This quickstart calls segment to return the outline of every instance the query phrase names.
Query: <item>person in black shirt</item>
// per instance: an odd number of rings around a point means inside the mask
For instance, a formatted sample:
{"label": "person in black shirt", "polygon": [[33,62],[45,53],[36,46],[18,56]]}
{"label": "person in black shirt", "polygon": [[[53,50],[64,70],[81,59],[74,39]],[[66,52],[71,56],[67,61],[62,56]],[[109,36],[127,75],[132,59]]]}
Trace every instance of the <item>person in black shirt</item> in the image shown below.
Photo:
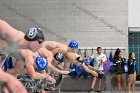
{"label": "person in black shirt", "polygon": [[124,66],[126,63],[126,59],[122,57],[122,52],[118,49],[117,49],[114,56],[114,65],[116,65],[117,71],[116,72],[117,76],[117,80],[118,90],[121,91],[121,80],[123,82],[123,86],[125,93],[126,91],[126,78]]}
{"label": "person in black shirt", "polygon": [[136,53],[132,52],[129,54],[128,65],[128,72],[129,76],[128,85],[128,93],[130,93],[130,90],[132,84],[132,93],[134,93],[135,88],[136,74],[136,67],[135,54]]}

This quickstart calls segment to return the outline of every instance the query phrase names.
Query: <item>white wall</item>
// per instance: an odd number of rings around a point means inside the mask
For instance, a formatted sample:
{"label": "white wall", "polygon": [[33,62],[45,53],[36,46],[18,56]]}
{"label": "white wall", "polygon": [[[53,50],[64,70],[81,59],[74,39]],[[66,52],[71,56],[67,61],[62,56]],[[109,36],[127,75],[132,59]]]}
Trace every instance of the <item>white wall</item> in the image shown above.
{"label": "white wall", "polygon": [[128,13],[129,25],[127,26],[132,27],[140,27],[140,0],[128,0],[128,11],[129,15]]}
{"label": "white wall", "polygon": [[81,47],[88,47],[92,46],[94,47],[98,46],[105,47],[128,47],[128,37],[127,39],[128,31],[128,1],[126,0],[0,0],[0,18],[7,21],[9,23],[14,27],[20,30],[25,31],[30,27],[34,25],[37,25],[41,27],[45,32],[46,40],[52,40],[59,41],[64,43],[68,43],[71,39],[75,39],[79,42]]}

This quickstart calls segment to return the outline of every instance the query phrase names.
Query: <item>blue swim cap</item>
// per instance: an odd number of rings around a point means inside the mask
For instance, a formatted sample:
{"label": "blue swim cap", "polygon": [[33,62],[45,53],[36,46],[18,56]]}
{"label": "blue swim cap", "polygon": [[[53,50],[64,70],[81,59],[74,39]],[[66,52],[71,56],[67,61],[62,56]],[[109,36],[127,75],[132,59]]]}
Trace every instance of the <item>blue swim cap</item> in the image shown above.
{"label": "blue swim cap", "polygon": [[48,60],[46,58],[39,56],[36,57],[36,62],[35,60],[38,71],[42,71],[47,69],[46,68],[48,67]]}
{"label": "blue swim cap", "polygon": [[79,46],[77,41],[73,40],[69,43],[69,47],[72,48],[78,48],[78,46]]}

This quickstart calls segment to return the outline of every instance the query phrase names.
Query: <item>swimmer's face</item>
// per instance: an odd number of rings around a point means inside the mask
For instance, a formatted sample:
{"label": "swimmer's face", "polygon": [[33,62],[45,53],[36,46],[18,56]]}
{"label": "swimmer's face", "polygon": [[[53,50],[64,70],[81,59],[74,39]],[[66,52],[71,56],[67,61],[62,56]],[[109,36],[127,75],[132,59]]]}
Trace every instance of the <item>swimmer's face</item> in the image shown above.
{"label": "swimmer's face", "polygon": [[40,42],[36,40],[37,41],[30,41],[30,45],[28,46],[32,49],[31,50],[35,52],[36,51],[41,47],[41,43]]}

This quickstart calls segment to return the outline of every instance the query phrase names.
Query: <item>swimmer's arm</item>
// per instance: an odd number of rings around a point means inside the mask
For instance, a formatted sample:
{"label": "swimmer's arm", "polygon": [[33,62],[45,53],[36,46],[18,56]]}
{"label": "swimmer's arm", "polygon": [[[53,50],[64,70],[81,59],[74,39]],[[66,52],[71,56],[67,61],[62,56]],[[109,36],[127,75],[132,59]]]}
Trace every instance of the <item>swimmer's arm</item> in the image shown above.
{"label": "swimmer's arm", "polygon": [[48,55],[48,53],[49,49],[48,51],[45,47],[43,47],[37,50],[38,54],[45,57],[46,59]]}
{"label": "swimmer's arm", "polygon": [[[66,45],[55,41],[45,41],[42,43],[42,47],[44,47],[49,50],[49,48],[53,49],[49,51],[52,51],[54,53],[52,54],[59,53],[63,53],[68,50],[64,49],[65,48],[67,48]],[[63,47],[63,48],[62,49],[62,47]]]}
{"label": "swimmer's arm", "polygon": [[77,65],[81,65],[81,63],[76,60],[77,56],[73,53],[69,52],[70,53],[65,54],[66,58],[72,62],[72,63]]}
{"label": "swimmer's arm", "polygon": [[83,63],[81,66],[85,69],[84,70],[92,74],[94,74],[96,72],[90,69]]}
{"label": "swimmer's arm", "polygon": [[52,70],[53,71],[57,72],[61,74],[64,74],[64,71],[62,71],[54,67],[51,63],[52,62],[54,58],[52,52],[48,50],[44,47],[40,49],[39,48],[38,52],[41,56],[42,55],[47,58],[48,62],[48,68]]}
{"label": "swimmer's arm", "polygon": [[52,52],[54,53],[52,54],[59,53],[65,54],[67,50],[68,50],[67,45],[57,42],[53,41],[53,45],[51,47],[53,48]]}
{"label": "swimmer's arm", "polygon": [[63,70],[63,67],[61,65],[57,65],[57,68],[61,70]]}
{"label": "swimmer's arm", "polygon": [[98,69],[99,68],[93,67],[89,65],[88,68],[94,71],[98,72],[102,71]]}
{"label": "swimmer's arm", "polygon": [[2,38],[4,40],[8,41],[8,39],[12,39],[9,41],[16,41],[17,39],[18,38],[14,36],[18,35],[19,31],[14,28],[11,26],[6,22],[0,19],[0,38]]}
{"label": "swimmer's arm", "polygon": [[34,63],[34,58],[33,60],[34,53],[32,51],[28,50],[21,50],[21,55],[24,57],[25,61],[26,68],[28,73],[32,79],[43,79],[47,78],[47,76],[44,72],[43,74],[41,73],[36,72],[33,65]]}
{"label": "swimmer's arm", "polygon": [[65,51],[65,50],[61,48],[56,48],[51,51],[55,54],[56,53],[63,53],[64,55]]}
{"label": "swimmer's arm", "polygon": [[15,68],[11,68],[13,69],[9,69],[5,72],[12,74],[12,75],[16,75],[18,72],[19,71]]}
{"label": "swimmer's arm", "polygon": [[68,64],[66,60],[64,60],[64,68],[68,69]]}
{"label": "swimmer's arm", "polygon": [[48,50],[44,47],[43,47],[39,49],[38,50],[38,54],[46,58],[47,58],[49,64],[50,63],[54,60],[52,59],[54,59],[53,54],[52,52]]}
{"label": "swimmer's arm", "polygon": [[51,64],[48,64],[48,68],[53,71],[60,74],[64,74],[63,71],[58,69]]}
{"label": "swimmer's arm", "polygon": [[29,56],[27,56],[25,60],[26,62],[26,68],[28,73],[32,79],[46,79],[47,77],[46,73],[40,73],[36,72],[33,66],[34,61],[33,57]]}
{"label": "swimmer's arm", "polygon": [[0,82],[7,82],[10,77],[10,74],[9,74],[5,72],[0,69]]}
{"label": "swimmer's arm", "polygon": [[55,49],[56,47],[56,42],[54,41],[45,41],[41,44],[43,48],[44,46],[47,50],[48,48]]}
{"label": "swimmer's arm", "polygon": [[90,69],[83,63],[81,63],[76,60],[77,56],[73,53],[69,53],[68,55],[67,53],[67,58],[73,62],[73,63],[77,65],[81,65],[84,69],[86,71],[92,74],[94,74],[95,71],[94,71]]}
{"label": "swimmer's arm", "polygon": [[[15,67],[11,69],[8,69],[6,72],[11,74],[14,75],[18,74],[21,70],[19,69],[22,69],[18,67],[21,65],[21,62],[15,62]],[[16,53],[19,55],[20,55],[25,56],[21,54],[23,53],[24,55],[24,53],[26,50],[27,49],[17,49]],[[27,50],[28,51],[28,48]],[[17,61],[17,60],[16,59],[16,61]]]}
{"label": "swimmer's arm", "polygon": [[48,64],[48,68],[53,71],[59,73],[60,73],[60,70],[53,66],[52,64]]}
{"label": "swimmer's arm", "polygon": [[[58,64],[57,67],[58,69],[63,70],[68,70],[68,65],[66,61],[66,58],[65,58],[63,63],[62,64],[62,65]],[[63,67],[61,66],[63,65]]]}
{"label": "swimmer's arm", "polygon": [[35,70],[33,66],[34,65],[29,65],[27,66],[26,66],[28,73],[32,79],[46,79],[47,78],[47,74],[45,73],[41,73],[35,72]]}
{"label": "swimmer's arm", "polygon": [[[22,60],[23,61],[20,60],[15,63],[15,67],[11,69],[9,69],[5,72],[12,74],[12,75],[21,74],[27,74],[27,71],[25,67],[24,68],[24,64],[21,64],[25,62]],[[20,61],[22,62],[19,62]]]}

